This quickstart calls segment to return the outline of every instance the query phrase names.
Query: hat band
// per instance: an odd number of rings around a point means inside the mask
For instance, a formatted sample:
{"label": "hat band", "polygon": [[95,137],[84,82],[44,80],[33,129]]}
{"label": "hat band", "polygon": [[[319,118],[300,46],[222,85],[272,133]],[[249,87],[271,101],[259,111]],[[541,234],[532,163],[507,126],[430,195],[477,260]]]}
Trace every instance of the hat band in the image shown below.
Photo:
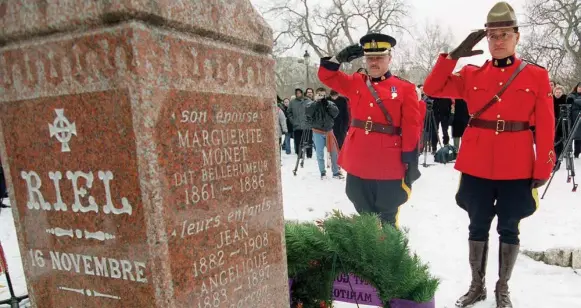
{"label": "hat band", "polygon": [[392,47],[390,43],[388,42],[368,42],[363,45],[363,48],[367,50],[368,49],[389,49]]}
{"label": "hat band", "polygon": [[492,22],[486,23],[485,26],[487,28],[496,28],[513,27],[517,27],[517,22],[514,20],[509,20],[511,21],[506,21]]}

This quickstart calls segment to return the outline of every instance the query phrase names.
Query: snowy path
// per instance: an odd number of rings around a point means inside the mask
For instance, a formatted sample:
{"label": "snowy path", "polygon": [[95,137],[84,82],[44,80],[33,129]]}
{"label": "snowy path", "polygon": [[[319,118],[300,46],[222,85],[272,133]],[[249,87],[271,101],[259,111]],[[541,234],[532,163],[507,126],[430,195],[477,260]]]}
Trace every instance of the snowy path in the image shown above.
{"label": "snowy path", "polygon": [[[450,165],[434,165],[428,169],[421,168],[423,176],[414,186],[411,200],[403,207],[400,217],[402,225],[410,229],[410,242],[412,247],[431,267],[432,273],[441,279],[441,285],[436,295],[436,307],[441,308],[451,308],[458,296],[465,291],[469,281],[469,269],[467,261],[467,228],[468,220],[464,212],[455,205],[454,196],[460,175]],[[570,192],[570,185],[565,183],[564,170],[560,170],[545,199],[541,201],[541,207],[534,215],[521,223],[521,245],[523,249],[542,249],[566,246],[581,247],[581,192],[574,194]],[[333,209],[338,209],[346,213],[353,213],[354,209],[344,193],[345,180],[320,180],[315,159],[308,159],[296,178],[292,173],[296,156],[283,154],[282,173],[285,219],[311,220],[321,218]],[[567,308],[581,307],[581,270],[578,275],[571,269],[545,265],[534,261],[521,254],[511,280],[512,297],[516,308]],[[11,211],[3,210],[0,214],[0,239],[5,249],[17,293],[22,294],[26,289]],[[493,291],[498,266],[497,251],[498,242],[493,222],[491,249],[489,260],[487,282],[489,299],[473,308],[495,308]],[[0,299],[8,297],[8,288],[0,288]],[[335,308],[353,308],[352,304],[336,303]],[[576,160],[578,171],[581,167],[581,160]],[[0,284],[6,285],[3,275]]]}
{"label": "snowy path", "polygon": [[[436,296],[436,307],[441,308],[454,307],[455,300],[466,291],[470,281],[468,260],[467,233],[468,217],[455,203],[454,196],[459,182],[459,173],[453,169],[453,164],[445,165],[438,164],[427,168],[420,167],[423,176],[414,185],[411,200],[403,206],[400,216],[401,225],[410,230],[410,244],[423,260],[429,263],[433,274],[441,279],[441,284]],[[581,247],[581,192],[572,193],[565,179],[565,171],[561,168],[536,214],[521,222],[521,249],[543,249],[565,246]],[[333,209],[338,209],[346,213],[355,213],[354,208],[345,195],[345,181],[329,179],[323,181],[319,179],[316,160],[308,158],[296,177],[291,173],[297,156],[283,154],[282,180],[286,219],[314,220],[322,217]],[[522,308],[542,308],[581,307],[581,271],[540,264],[521,254],[518,259],[510,284],[514,307]],[[493,290],[497,278],[498,262],[498,238],[495,230],[496,219],[492,228],[487,280],[488,300],[473,307],[486,308],[495,307]],[[340,303],[337,308],[353,307],[356,305]],[[577,170],[581,167],[581,160],[576,160]]]}

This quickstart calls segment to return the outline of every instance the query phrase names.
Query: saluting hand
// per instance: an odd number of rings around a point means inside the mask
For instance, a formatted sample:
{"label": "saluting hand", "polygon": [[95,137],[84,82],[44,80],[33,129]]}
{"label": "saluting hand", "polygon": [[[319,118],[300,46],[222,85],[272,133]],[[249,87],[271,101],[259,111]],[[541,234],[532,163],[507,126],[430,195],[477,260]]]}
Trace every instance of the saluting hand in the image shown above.
{"label": "saluting hand", "polygon": [[364,52],[362,46],[358,44],[354,44],[352,45],[347,47],[340,51],[335,57],[335,58],[339,63],[343,63],[347,62],[348,63],[354,60],[363,56]]}
{"label": "saluting hand", "polygon": [[464,41],[455,49],[449,53],[449,58],[456,60],[463,57],[470,57],[476,55],[483,54],[483,50],[472,50],[486,35],[486,30],[482,29],[477,31],[470,33]]}

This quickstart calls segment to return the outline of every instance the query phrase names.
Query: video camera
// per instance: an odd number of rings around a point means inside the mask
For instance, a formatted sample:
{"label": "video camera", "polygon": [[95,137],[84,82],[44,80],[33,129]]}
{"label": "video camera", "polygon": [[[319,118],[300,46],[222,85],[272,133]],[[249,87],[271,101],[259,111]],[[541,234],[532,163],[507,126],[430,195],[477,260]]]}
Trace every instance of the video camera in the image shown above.
{"label": "video camera", "polygon": [[433,108],[433,106],[434,100],[430,98],[427,98],[423,101],[427,104],[426,105],[427,110],[432,110]]}
{"label": "video camera", "polygon": [[559,107],[560,117],[569,117],[571,113],[571,105],[569,104],[560,104]]}

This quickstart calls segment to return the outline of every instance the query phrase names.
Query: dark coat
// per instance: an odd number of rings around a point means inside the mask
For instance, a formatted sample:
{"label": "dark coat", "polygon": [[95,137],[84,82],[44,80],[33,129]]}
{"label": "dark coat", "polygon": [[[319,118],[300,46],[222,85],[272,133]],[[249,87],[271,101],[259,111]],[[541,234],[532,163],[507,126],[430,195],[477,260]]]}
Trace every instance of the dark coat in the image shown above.
{"label": "dark coat", "polygon": [[[571,123],[572,127],[574,125],[576,120],[578,119],[581,112],[581,93],[571,93],[568,97],[566,102],[572,104],[571,111]],[[577,129],[574,133],[574,139],[577,140],[581,140],[581,124],[580,124]]]}
{"label": "dark coat", "polygon": [[455,111],[453,120],[452,125],[452,138],[458,138],[462,137],[467,126],[469,119],[469,114],[466,102],[461,99],[455,99]]}
{"label": "dark coat", "polygon": [[321,130],[327,132],[332,130],[334,123],[334,119],[338,116],[339,112],[338,108],[332,101],[324,99],[323,101],[319,101],[311,102],[307,105],[305,113],[308,124],[314,129]]}
{"label": "dark coat", "polygon": [[334,102],[338,109],[339,113],[334,122],[333,130],[338,142],[340,148],[341,148],[346,134],[349,128],[349,122],[350,118],[347,99],[340,95],[337,99],[334,100],[330,99]]}
{"label": "dark coat", "polygon": [[280,101],[279,106],[284,113],[284,114],[286,118],[286,124],[288,133],[292,135],[293,130],[293,126],[289,118],[288,113],[288,107],[283,104],[285,103],[281,102]]}
{"label": "dark coat", "polygon": [[443,122],[448,120],[451,115],[451,111],[452,101],[451,99],[443,98],[433,98],[433,113],[436,119],[437,119]]}

